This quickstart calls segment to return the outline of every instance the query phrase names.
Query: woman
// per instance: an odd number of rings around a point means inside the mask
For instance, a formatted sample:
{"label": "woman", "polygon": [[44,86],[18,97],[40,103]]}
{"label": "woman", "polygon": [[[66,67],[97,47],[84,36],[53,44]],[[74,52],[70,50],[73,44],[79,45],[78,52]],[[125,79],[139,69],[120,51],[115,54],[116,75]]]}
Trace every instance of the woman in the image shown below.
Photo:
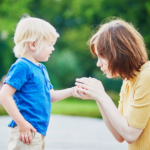
{"label": "woman", "polygon": [[83,99],[92,99],[96,101],[98,105],[102,115],[104,121],[106,125],[110,131],[119,142],[123,142],[125,140],[129,143],[128,150],[150,150],[150,63],[147,54],[143,39],[139,32],[130,24],[122,20],[118,19],[119,20],[114,20],[100,26],[100,28],[96,34],[91,38],[90,43],[90,47],[91,51],[94,55],[98,57],[97,66],[106,74],[107,78],[112,78],[120,76],[123,80],[123,84],[121,89],[119,105],[118,110],[116,107],[110,97],[106,93],[102,84],[99,80],[92,78],[84,78],[76,79],[76,86],[73,91],[75,97],[79,97]]}

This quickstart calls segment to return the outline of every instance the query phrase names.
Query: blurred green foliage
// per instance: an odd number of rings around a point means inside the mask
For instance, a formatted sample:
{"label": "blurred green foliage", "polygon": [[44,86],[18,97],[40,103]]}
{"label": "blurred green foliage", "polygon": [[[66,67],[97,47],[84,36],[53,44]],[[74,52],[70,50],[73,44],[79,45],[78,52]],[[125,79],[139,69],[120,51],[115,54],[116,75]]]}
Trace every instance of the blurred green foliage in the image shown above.
{"label": "blurred green foliage", "polygon": [[50,58],[49,62],[44,63],[48,70],[51,81],[55,89],[66,88],[74,85],[75,78],[84,76],[89,77],[89,76],[98,78],[103,82],[104,86],[107,91],[113,90],[119,93],[122,80],[107,79],[100,71],[96,66],[96,61],[98,60],[92,58],[89,48],[86,44],[89,39],[92,35],[97,29],[98,25],[104,20],[109,17],[114,16],[119,17],[127,21],[132,23],[137,28],[144,38],[148,50],[150,47],[150,36],[149,32],[150,20],[150,0],[108,0],[66,0],[1,0],[0,3],[0,59],[1,61],[0,66],[1,70],[0,73],[0,77],[7,73],[11,65],[16,59],[13,54],[12,50],[14,46],[13,39],[14,32],[17,24],[23,14],[27,13],[34,17],[38,17],[44,19],[52,24],[57,30],[60,34],[60,37],[57,42],[55,46],[55,50]]}

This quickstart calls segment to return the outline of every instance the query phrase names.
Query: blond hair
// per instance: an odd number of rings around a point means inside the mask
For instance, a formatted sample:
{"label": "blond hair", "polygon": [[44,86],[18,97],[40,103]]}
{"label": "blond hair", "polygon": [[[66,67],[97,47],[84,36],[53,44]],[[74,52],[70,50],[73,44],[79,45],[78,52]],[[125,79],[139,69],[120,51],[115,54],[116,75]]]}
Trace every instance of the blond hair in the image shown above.
{"label": "blond hair", "polygon": [[24,18],[23,16],[17,25],[15,32],[14,38],[15,46],[13,50],[14,53],[16,57],[20,57],[21,56],[29,49],[28,44],[30,42],[35,42],[35,47],[36,45],[37,52],[41,50],[43,46],[43,42],[51,42],[52,40],[56,41],[59,36],[59,34],[57,33],[55,28],[49,23],[42,19],[32,17],[28,16],[25,16]]}

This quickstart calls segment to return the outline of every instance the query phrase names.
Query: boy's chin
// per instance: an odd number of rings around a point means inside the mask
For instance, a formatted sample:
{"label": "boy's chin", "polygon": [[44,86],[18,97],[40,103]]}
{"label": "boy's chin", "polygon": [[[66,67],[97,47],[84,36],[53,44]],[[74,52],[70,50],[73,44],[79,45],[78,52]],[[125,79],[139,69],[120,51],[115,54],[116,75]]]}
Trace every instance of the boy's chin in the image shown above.
{"label": "boy's chin", "polygon": [[39,62],[46,62],[50,59],[48,58],[46,59],[40,59]]}

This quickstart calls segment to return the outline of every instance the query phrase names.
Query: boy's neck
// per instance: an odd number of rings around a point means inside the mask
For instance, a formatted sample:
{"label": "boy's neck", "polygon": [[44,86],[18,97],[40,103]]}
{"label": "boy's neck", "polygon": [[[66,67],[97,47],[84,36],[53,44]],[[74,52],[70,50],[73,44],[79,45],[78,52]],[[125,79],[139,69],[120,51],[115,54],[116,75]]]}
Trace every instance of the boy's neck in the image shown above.
{"label": "boy's neck", "polygon": [[35,60],[35,58],[27,53],[25,53],[20,57],[23,57],[27,59],[36,65],[38,65],[38,61]]}

